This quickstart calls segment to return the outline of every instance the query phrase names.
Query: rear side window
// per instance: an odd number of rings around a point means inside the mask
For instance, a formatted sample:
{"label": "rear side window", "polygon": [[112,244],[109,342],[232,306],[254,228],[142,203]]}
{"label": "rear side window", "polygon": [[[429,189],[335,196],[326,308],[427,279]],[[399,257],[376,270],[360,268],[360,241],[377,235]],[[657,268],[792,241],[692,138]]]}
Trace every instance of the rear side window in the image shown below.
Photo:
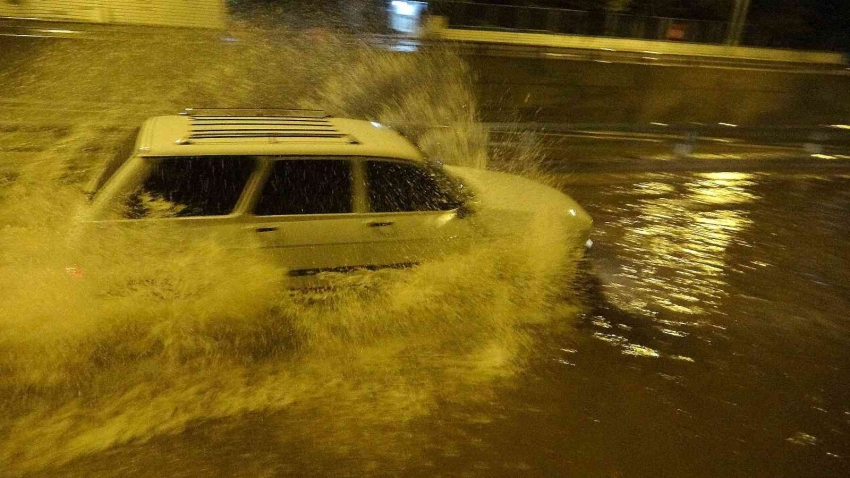
{"label": "rear side window", "polygon": [[264,187],[254,213],[261,216],[281,215],[352,213],[352,174],[350,162],[346,160],[279,160],[274,162],[270,176]]}
{"label": "rear side window", "polygon": [[458,207],[458,202],[448,190],[440,186],[438,177],[424,168],[416,165],[381,161],[368,161],[367,170],[370,210],[374,212],[436,211],[441,210],[449,210]]}
{"label": "rear side window", "polygon": [[141,186],[129,196],[125,216],[129,218],[149,218],[211,216],[227,215],[233,211],[254,167],[254,160],[248,157],[234,156],[208,156],[204,157],[179,157],[154,159],[151,171]]}

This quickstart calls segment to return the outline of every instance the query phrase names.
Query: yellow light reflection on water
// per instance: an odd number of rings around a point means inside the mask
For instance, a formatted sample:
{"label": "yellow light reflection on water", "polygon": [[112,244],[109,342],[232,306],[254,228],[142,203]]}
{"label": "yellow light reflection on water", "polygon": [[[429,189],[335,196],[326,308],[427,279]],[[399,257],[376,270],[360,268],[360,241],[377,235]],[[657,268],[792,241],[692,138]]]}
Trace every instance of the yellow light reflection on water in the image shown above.
{"label": "yellow light reflection on water", "polygon": [[632,213],[619,244],[632,259],[618,274],[622,280],[614,292],[621,297],[622,305],[631,310],[652,314],[651,310],[665,309],[679,314],[700,315],[712,310],[725,294],[725,278],[729,248],[751,224],[745,205],[759,199],[752,191],[757,176],[745,173],[721,172],[694,175],[692,179],[681,185],[650,182],[636,185],[633,191],[637,197],[625,209]]}

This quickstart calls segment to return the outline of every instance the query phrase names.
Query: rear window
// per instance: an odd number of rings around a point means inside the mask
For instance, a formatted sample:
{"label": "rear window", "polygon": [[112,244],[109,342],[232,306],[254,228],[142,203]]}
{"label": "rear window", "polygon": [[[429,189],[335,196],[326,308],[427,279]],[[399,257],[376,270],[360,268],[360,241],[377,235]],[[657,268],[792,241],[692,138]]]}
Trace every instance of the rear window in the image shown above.
{"label": "rear window", "polygon": [[352,173],[350,161],[344,160],[291,160],[287,159],[275,161],[270,175],[263,189],[254,213],[259,216],[352,213]]}
{"label": "rear window", "polygon": [[203,156],[199,157],[180,157],[151,159],[153,166],[149,174],[140,187],[128,196],[124,217],[135,219],[146,218],[209,216],[227,215],[234,210],[254,167],[254,160],[248,157],[234,156]]}

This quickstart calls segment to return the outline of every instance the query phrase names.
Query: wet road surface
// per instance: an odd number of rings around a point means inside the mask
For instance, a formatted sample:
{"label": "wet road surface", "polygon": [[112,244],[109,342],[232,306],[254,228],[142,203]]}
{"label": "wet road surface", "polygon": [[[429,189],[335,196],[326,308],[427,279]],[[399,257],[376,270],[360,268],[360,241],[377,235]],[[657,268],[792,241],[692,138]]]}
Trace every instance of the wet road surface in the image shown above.
{"label": "wet road surface", "polygon": [[712,173],[569,175],[564,186],[596,218],[595,245],[573,299],[582,304],[581,314],[531,329],[530,352],[516,372],[478,390],[472,380],[464,392],[439,398],[427,414],[402,420],[388,410],[386,420],[367,420],[370,399],[340,386],[340,393],[296,404],[285,410],[248,413],[223,419],[192,422],[183,433],[156,437],[144,443],[118,446],[33,476],[539,476],[657,477],[846,476],[850,471],[850,340],[847,237],[850,232],[850,176],[716,172]]}
{"label": "wet road surface", "polygon": [[[38,222],[39,215],[70,217],[62,205],[113,152],[113,146],[145,117],[195,104],[238,104],[226,74],[213,73],[193,83],[174,77],[171,59],[156,69],[118,50],[96,69],[88,63],[99,53],[68,51],[55,70],[19,57],[11,69],[34,68],[33,72],[0,80],[22,95],[4,97],[0,134],[0,288],[29,295],[8,298],[0,318],[0,416],[0,475],[73,477],[140,476],[591,476],[609,477],[850,476],[850,339],[848,283],[850,184],[844,152],[793,145],[740,147],[771,161],[788,152],[789,160],[765,169],[728,143],[699,143],[686,163],[675,156],[678,139],[633,135],[612,140],[564,136],[544,145],[550,157],[567,156],[558,169],[565,190],[583,204],[595,220],[595,245],[576,284],[562,284],[564,296],[541,312],[535,282],[524,289],[490,280],[495,272],[525,273],[525,268],[479,261],[420,273],[394,296],[327,304],[327,315],[287,302],[283,320],[256,305],[255,294],[268,298],[263,288],[240,290],[250,276],[220,277],[214,270],[199,269],[227,300],[165,304],[137,296],[138,303],[77,301],[61,275],[64,264],[51,255],[55,230]],[[229,65],[230,52],[219,58],[176,54],[193,62],[182,71],[204,71],[211,64]],[[142,53],[149,59],[174,58],[172,43]],[[277,60],[287,66],[313,58],[338,58],[306,55],[299,50]],[[424,66],[417,64],[409,74],[413,91],[421,91]],[[439,101],[466,106],[467,96],[438,94]],[[231,302],[244,307],[244,314],[215,315],[218,308],[231,312]],[[260,92],[249,97],[270,105],[280,98]],[[298,98],[302,85],[285,83],[284,92]],[[300,74],[313,85],[317,69],[309,65]],[[832,157],[816,164],[803,162],[820,153]],[[207,265],[204,257],[188,257],[188,265]],[[300,72],[280,67],[287,80]],[[274,71],[260,55],[261,71]],[[382,70],[369,66],[368,77]]]}

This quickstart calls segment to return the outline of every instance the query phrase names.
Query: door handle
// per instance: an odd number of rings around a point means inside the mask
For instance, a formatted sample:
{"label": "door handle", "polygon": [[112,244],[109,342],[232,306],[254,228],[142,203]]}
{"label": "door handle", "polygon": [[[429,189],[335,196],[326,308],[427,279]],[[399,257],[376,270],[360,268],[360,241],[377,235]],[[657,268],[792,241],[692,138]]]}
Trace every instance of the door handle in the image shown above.
{"label": "door handle", "polygon": [[393,222],[371,222],[367,224],[370,227],[384,227],[393,225]]}
{"label": "door handle", "polygon": [[279,227],[260,227],[255,229],[255,232],[260,233],[277,231]]}

